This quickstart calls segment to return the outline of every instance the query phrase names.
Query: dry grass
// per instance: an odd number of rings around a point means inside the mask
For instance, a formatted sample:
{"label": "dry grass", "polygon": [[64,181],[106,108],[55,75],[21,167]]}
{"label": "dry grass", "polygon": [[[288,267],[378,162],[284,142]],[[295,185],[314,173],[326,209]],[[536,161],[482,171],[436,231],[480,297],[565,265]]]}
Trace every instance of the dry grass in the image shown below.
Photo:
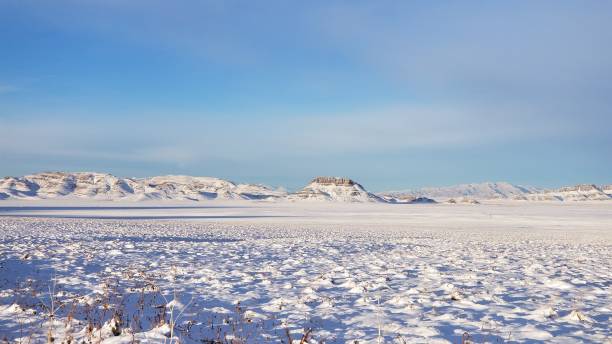
{"label": "dry grass", "polygon": [[[131,336],[133,344],[142,340],[137,339],[138,333],[146,333],[154,330],[166,337],[162,340],[154,339],[153,341],[168,344],[177,344],[183,342],[218,343],[237,344],[242,343],[259,342],[262,338],[273,338],[278,336],[274,329],[274,320],[253,319],[245,316],[247,309],[238,302],[235,306],[233,314],[216,314],[204,311],[200,312],[192,305],[193,298],[184,305],[180,304],[178,292],[174,290],[166,294],[151,277],[141,272],[132,275],[121,281],[109,279],[103,283],[103,292],[99,294],[74,295],[61,287],[53,277],[46,286],[31,278],[14,288],[14,307],[18,307],[17,316],[20,320],[20,328],[16,337],[11,339],[0,330],[0,337],[3,343],[28,344],[45,343],[78,344],[96,344],[111,336]],[[297,342],[301,344],[309,342],[313,330],[308,328]],[[289,335],[287,341],[294,343]]]}

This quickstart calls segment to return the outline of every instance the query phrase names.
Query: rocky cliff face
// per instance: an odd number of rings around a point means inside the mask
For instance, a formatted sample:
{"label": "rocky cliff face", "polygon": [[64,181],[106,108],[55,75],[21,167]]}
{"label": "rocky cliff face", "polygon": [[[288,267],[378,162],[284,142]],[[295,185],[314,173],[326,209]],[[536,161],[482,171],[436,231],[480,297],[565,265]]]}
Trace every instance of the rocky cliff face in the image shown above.
{"label": "rocky cliff face", "polygon": [[358,183],[348,178],[326,177],[316,177],[303,189],[288,196],[288,199],[294,201],[299,200],[322,201],[355,202],[386,202],[381,198],[368,192]]}
{"label": "rocky cliff face", "polygon": [[326,185],[345,186],[349,187],[358,184],[352,180],[347,178],[331,177],[316,177],[310,182],[312,183],[316,183],[322,185]]}
{"label": "rocky cliff face", "polygon": [[240,199],[267,199],[282,198],[287,194],[283,191],[274,190],[265,186],[249,184],[237,184],[223,179],[207,177],[173,176],[161,176],[149,178],[119,178],[109,174],[80,172],[80,173],[47,172],[20,177],[6,177],[0,181],[0,199],[28,199],[73,198],[103,200],[145,200],[149,199],[170,200]]}

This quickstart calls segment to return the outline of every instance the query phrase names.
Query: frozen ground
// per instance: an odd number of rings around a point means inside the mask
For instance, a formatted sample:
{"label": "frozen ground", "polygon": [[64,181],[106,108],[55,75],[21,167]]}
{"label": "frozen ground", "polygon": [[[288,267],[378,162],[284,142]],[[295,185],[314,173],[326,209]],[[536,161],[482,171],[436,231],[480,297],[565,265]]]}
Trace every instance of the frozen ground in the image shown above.
{"label": "frozen ground", "polygon": [[10,203],[0,202],[0,340],[25,343],[44,342],[49,334],[57,341],[120,343],[180,341],[188,343],[224,342],[247,343],[300,341],[333,343],[398,342],[451,342],[510,342],[605,343],[611,340],[612,295],[612,202],[599,202],[574,204],[509,202],[475,205],[409,205],[290,203],[80,203],[36,202]]}

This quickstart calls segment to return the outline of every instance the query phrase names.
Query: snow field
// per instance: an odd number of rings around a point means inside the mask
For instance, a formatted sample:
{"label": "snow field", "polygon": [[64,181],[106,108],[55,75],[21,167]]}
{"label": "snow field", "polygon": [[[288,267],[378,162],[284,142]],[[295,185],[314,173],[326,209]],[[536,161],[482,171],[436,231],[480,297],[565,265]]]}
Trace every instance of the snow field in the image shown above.
{"label": "snow field", "polygon": [[[288,342],[288,335],[296,342],[354,343],[403,342],[456,343],[468,338],[474,342],[510,342],[603,343],[611,340],[612,229],[606,208],[599,206],[586,211],[577,208],[501,209],[506,216],[486,223],[469,218],[469,205],[460,211],[448,205],[417,209],[413,217],[393,217],[376,207],[355,209],[360,216],[343,215],[337,218],[310,210],[313,215],[299,220],[255,219],[213,221],[68,219],[0,217],[0,337],[13,342],[45,342],[50,330],[54,339],[108,343],[161,342]],[[54,317],[48,317],[53,304]],[[266,208],[249,211],[261,213]]]}

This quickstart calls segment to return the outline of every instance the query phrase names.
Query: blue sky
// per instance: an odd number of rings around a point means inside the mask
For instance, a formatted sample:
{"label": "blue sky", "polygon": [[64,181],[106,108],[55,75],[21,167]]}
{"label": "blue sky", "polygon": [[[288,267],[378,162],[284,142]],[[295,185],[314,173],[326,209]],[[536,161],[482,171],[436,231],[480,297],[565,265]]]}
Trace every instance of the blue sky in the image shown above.
{"label": "blue sky", "polygon": [[204,175],[297,188],[316,175],[350,176],[374,191],[497,180],[548,187],[587,182],[612,184],[612,3],[600,1],[426,2],[396,1],[124,1],[113,0],[57,1],[0,0],[0,175],[19,175],[48,170],[101,171],[123,176],[148,176],[164,174]]}

